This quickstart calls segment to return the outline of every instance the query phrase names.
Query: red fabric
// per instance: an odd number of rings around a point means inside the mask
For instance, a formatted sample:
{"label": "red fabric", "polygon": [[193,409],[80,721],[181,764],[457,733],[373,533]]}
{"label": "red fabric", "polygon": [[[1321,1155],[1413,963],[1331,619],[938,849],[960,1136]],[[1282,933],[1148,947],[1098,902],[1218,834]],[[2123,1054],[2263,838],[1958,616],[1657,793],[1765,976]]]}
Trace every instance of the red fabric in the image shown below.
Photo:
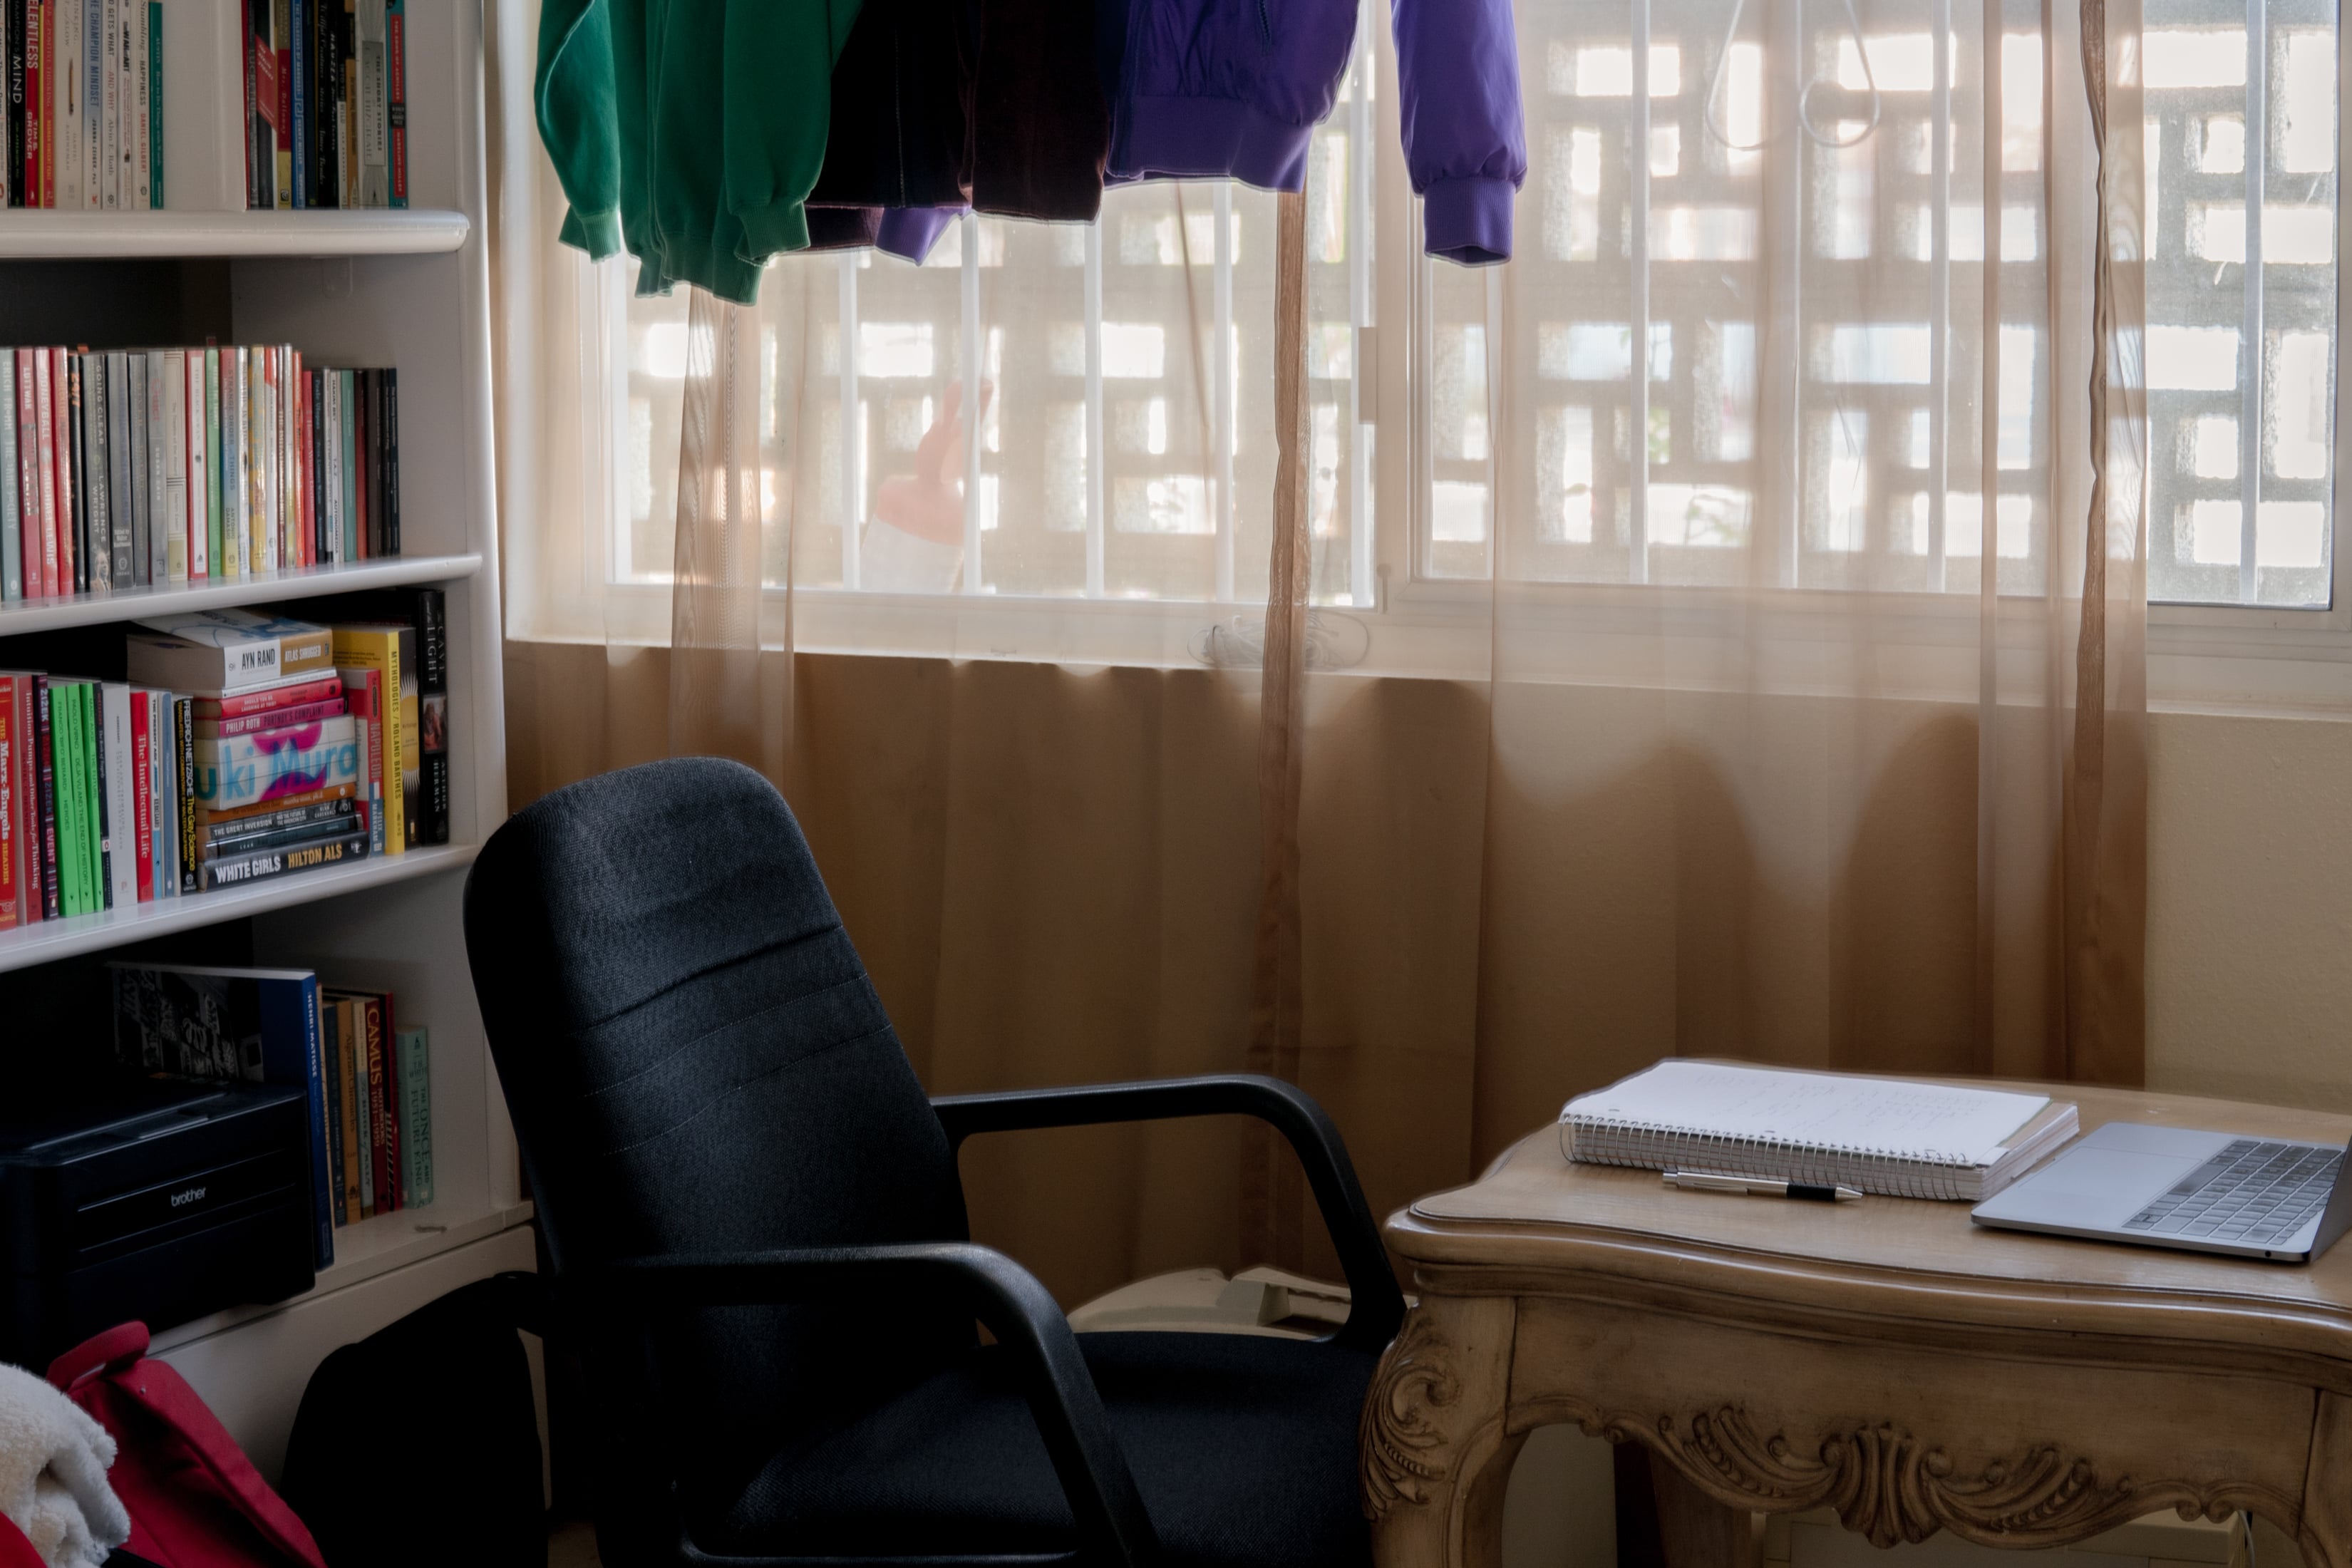
{"label": "red fabric", "polygon": [[0,1568],[46,1568],[26,1536],[4,1515],[0,1515]]}
{"label": "red fabric", "polygon": [[[172,1366],[145,1355],[150,1338],[143,1324],[131,1323],[106,1331],[57,1359],[48,1378],[116,1438],[120,1453],[108,1479],[133,1522],[128,1550],[167,1568],[326,1568],[308,1528],[263,1480],[218,1420]],[[12,1568],[1,1551],[0,1568]]]}

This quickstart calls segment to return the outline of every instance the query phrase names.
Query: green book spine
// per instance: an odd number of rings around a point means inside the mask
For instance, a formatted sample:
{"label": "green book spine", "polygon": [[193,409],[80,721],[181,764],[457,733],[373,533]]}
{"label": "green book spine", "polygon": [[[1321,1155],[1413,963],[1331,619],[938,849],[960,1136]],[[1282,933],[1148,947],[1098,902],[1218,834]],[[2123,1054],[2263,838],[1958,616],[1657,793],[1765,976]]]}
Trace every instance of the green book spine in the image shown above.
{"label": "green book spine", "polygon": [[428,1035],[425,1029],[413,1028],[397,1032],[397,1079],[403,1100],[402,1145],[402,1201],[408,1206],[425,1207],[434,1202]]}
{"label": "green book spine", "polygon": [[86,750],[87,764],[82,775],[86,796],[84,819],[89,902],[92,911],[110,907],[104,854],[104,813],[100,748],[103,744],[99,712],[99,687],[94,683],[84,683],[79,689],[81,738]]}
{"label": "green book spine", "polygon": [[207,528],[209,574],[217,580],[226,574],[223,537],[222,447],[220,384],[220,350],[215,345],[205,349],[205,378],[207,494]]}
{"label": "green book spine", "polygon": [[69,685],[54,690],[56,717],[62,726],[58,737],[59,859],[65,889],[65,912],[68,917],[89,912],[90,884],[86,859],[86,817],[89,797],[83,778],[92,761],[84,747],[82,686]]}

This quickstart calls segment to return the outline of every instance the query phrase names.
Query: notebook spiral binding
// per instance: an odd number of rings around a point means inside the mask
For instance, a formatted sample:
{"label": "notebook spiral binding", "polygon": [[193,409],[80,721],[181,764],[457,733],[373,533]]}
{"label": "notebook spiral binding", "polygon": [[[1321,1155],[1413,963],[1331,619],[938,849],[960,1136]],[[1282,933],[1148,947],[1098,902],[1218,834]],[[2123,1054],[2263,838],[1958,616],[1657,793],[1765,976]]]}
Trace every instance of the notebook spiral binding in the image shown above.
{"label": "notebook spiral binding", "polygon": [[1969,1157],[1944,1151],[1899,1149],[1857,1144],[1831,1144],[1714,1133],[1699,1127],[1564,1114],[1560,1123],[1563,1152],[1571,1161],[1643,1169],[1696,1168],[1726,1173],[1823,1185],[1845,1185],[1880,1195],[1952,1201],[1969,1198],[1961,1175],[1978,1168]]}

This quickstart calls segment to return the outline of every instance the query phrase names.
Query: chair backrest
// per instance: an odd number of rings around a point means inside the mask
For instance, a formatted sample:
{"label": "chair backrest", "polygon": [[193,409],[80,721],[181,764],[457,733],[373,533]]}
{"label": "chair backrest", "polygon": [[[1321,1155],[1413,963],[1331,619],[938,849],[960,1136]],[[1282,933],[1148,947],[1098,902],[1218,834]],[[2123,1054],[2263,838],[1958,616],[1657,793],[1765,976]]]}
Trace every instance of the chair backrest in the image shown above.
{"label": "chair backrest", "polygon": [[[508,820],[483,847],[466,889],[466,936],[477,994],[555,1273],[616,1258],[962,1238],[968,1234],[952,1152],[879,1003],[784,800],[757,772],[728,761],[678,758],[607,773],[551,794]],[[927,1371],[972,1337],[971,1321],[914,1302],[871,1306],[709,1310],[656,1340],[652,1372],[660,1407],[689,1422],[698,1463],[748,1457]]]}

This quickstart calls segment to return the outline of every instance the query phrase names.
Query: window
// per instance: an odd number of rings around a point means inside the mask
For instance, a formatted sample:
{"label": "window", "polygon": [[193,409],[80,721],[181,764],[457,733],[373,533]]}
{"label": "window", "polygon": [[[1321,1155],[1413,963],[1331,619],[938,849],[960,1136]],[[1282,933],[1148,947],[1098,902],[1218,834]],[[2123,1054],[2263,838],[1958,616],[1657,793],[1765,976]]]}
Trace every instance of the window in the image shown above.
{"label": "window", "polygon": [[2150,0],[2145,13],[2146,142],[2150,225],[2147,359],[2151,430],[2150,596],[2179,602],[2325,608],[2331,605],[2336,290],[2337,39],[2335,6],[2312,0]]}
{"label": "window", "polygon": [[[2052,291],[2079,283],[2089,225],[2050,195],[2074,175],[2045,167],[2050,95],[2079,91],[2071,65],[2049,80],[2041,8],[2023,0],[1876,0],[1860,8],[1768,0],[1519,0],[1519,52],[1530,163],[1510,266],[1477,272],[1423,261],[1400,155],[1384,11],[1367,6],[1357,59],[1308,160],[1314,599],[1359,612],[1441,611],[1464,580],[1703,590],[1723,584],[1915,595],[2042,593],[2052,567],[2054,493],[2072,480],[2055,431],[2084,382],[2049,327]],[[957,598],[1155,605],[1255,606],[1264,594],[1272,476],[1273,198],[1231,184],[1114,189],[1091,228],[961,218],[920,268],[860,254],[793,257],[806,348],[796,384],[770,328],[761,416],[773,480],[803,463],[793,581],[848,602],[910,593],[875,563],[877,498],[908,478],[950,395],[986,405],[946,476],[963,523],[957,564],[923,588]],[[2333,584],[2338,38],[2324,0],[2146,0],[2151,599],[2187,605],[2329,609]],[[628,299],[614,276],[602,331],[626,348],[626,395],[611,397],[612,582],[658,582],[668,571],[684,302]]]}

